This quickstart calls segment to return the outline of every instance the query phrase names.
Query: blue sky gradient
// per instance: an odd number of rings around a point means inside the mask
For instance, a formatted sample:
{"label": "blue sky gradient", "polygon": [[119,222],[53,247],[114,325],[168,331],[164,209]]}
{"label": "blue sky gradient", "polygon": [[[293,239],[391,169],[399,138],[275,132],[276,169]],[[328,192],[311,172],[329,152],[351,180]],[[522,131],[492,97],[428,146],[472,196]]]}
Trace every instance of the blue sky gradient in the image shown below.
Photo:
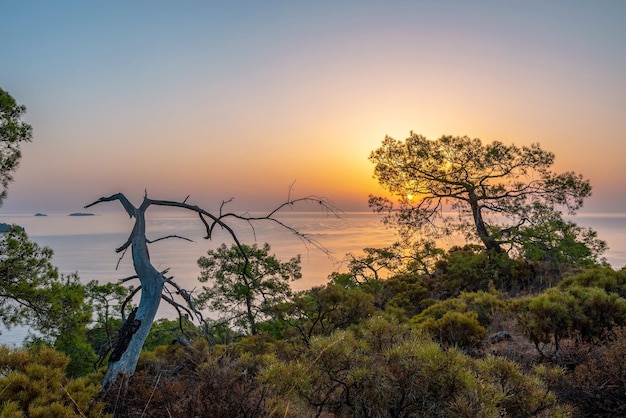
{"label": "blue sky gradient", "polygon": [[34,126],[34,142],[23,147],[24,157],[1,212],[74,211],[103,195],[121,191],[137,201],[146,189],[153,198],[185,199],[211,207],[235,196],[234,209],[265,209],[284,199],[292,182],[298,195],[315,194],[327,196],[345,210],[367,210],[367,194],[379,192],[368,157],[387,134],[401,140],[412,130],[434,139],[444,134],[463,135],[524,145],[537,142],[557,155],[556,170],[581,172],[594,186],[594,196],[585,204],[588,211],[626,212],[626,190],[622,179],[626,137],[626,1],[528,1],[522,2],[468,1],[368,1],[308,2],[286,1],[181,2],[140,0],[131,2],[40,1],[2,2],[0,85],[28,108],[27,120]]}

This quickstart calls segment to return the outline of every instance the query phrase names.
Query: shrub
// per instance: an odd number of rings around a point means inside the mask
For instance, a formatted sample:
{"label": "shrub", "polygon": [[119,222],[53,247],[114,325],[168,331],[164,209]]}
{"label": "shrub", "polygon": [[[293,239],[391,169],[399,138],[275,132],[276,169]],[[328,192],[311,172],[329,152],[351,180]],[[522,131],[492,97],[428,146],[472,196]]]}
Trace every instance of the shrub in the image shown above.
{"label": "shrub", "polygon": [[589,354],[587,360],[578,365],[575,369],[561,380],[559,391],[563,399],[577,407],[583,416],[596,416],[617,417],[626,415],[626,330],[622,328],[617,333],[616,339],[608,342],[604,345],[596,348]]}
{"label": "shrub", "polygon": [[428,306],[428,302],[431,295],[429,279],[428,276],[411,273],[401,273],[390,277],[386,280],[382,282],[379,305],[385,309],[399,311],[404,315],[411,317],[421,312],[424,308]]}
{"label": "shrub", "polygon": [[258,378],[272,393],[271,410],[272,416],[349,416],[406,417],[411,416],[458,417],[542,416],[549,417],[566,416],[566,411],[557,405],[556,399],[539,372],[525,373],[513,363],[503,359],[476,360],[453,348],[445,350],[420,332],[402,324],[378,317],[367,320],[356,327],[336,332],[330,336],[313,338],[310,345],[296,361],[281,360],[271,355],[265,357],[265,365]]}
{"label": "shrub", "polygon": [[521,300],[516,303],[516,308],[520,314],[519,321],[520,328],[527,338],[533,342],[538,352],[544,355],[542,344],[552,344],[555,351],[558,351],[561,340],[570,335],[576,308],[576,300],[571,294],[552,288],[539,295]]}
{"label": "shrub", "polygon": [[511,258],[505,253],[499,254],[490,254],[482,247],[478,245],[466,245],[462,247],[455,246],[450,249],[441,260],[436,263],[437,273],[437,286],[444,296],[455,296],[462,292],[472,292],[481,290],[485,291],[494,286],[500,290],[516,293],[521,290],[530,288],[532,284],[532,276],[530,268],[524,261]]}
{"label": "shrub", "polygon": [[275,308],[281,310],[283,316],[306,345],[314,335],[330,335],[334,330],[342,329],[357,323],[373,314],[375,310],[372,300],[372,295],[364,290],[362,286],[346,287],[333,281],[328,284],[297,293],[290,301],[282,304]]}
{"label": "shrub", "polygon": [[103,417],[104,404],[94,401],[100,390],[99,377],[94,375],[88,377],[73,379],[66,376],[64,371],[69,362],[68,357],[63,354],[45,346],[35,347],[28,349],[11,349],[5,346],[0,346],[0,405],[3,405],[2,416],[55,417]]}
{"label": "shrub", "polygon": [[486,328],[489,324],[494,313],[506,309],[502,294],[495,292],[489,293],[480,291],[469,293],[463,293],[458,297],[437,302],[427,308],[410,320],[414,325],[425,330],[444,346],[456,346],[464,348],[478,347],[486,334]]}
{"label": "shrub", "polygon": [[565,290],[573,286],[588,287],[597,287],[602,289],[609,293],[615,293],[622,297],[626,297],[626,269],[616,271],[609,267],[594,267],[564,279],[558,284],[559,289]]}
{"label": "shrub", "polygon": [[540,353],[545,356],[544,349],[539,345],[544,344],[552,345],[554,353],[559,352],[561,340],[565,338],[573,338],[594,344],[602,343],[610,337],[614,328],[626,325],[626,300],[614,293],[609,293],[600,287],[583,287],[571,283],[567,286],[549,289],[537,296],[518,301],[516,308],[520,315],[519,325],[524,334],[533,342]]}
{"label": "shrub", "polygon": [[116,386],[107,393],[108,410],[117,417],[194,417],[252,417],[264,415],[265,404],[264,389],[257,384],[254,377],[258,368],[258,359],[247,354],[239,355],[234,350],[221,347],[209,348],[206,342],[198,341],[186,348],[179,345],[162,346],[157,348],[152,352],[143,354],[138,368],[126,390],[119,391]]}

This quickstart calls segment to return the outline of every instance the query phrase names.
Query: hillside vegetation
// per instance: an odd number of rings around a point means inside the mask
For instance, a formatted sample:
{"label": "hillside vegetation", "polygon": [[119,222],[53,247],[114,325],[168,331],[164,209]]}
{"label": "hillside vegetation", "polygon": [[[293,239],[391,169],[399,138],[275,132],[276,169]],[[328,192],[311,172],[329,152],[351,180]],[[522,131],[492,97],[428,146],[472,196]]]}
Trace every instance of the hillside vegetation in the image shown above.
{"label": "hillside vegetation", "polygon": [[[549,170],[555,156],[537,145],[519,147],[448,135],[434,141],[412,133],[404,142],[387,137],[370,158],[376,164],[375,175],[391,196],[370,198],[370,204],[386,225],[397,229],[399,241],[386,248],[364,248],[362,253],[346,255],[347,271],[329,273],[327,284],[294,293],[288,283],[301,277],[299,255],[285,262],[272,255],[270,245],[243,244],[231,230],[235,244],[212,250],[199,260],[201,286],[193,292],[182,289],[150,265],[143,214],[150,204],[182,207],[199,212],[209,235],[214,225],[227,229],[221,209],[218,217],[187,203],[146,199],[138,210],[121,193],[95,202],[120,200],[129,214],[142,221],[119,251],[141,246],[140,268],[152,270],[160,292],[151,295],[157,307],[161,297],[177,307],[179,318],[140,322],[132,297],[146,289],[119,283],[82,283],[76,275],[62,276],[51,262],[52,250],[30,241],[25,231],[15,225],[0,234],[0,322],[8,327],[22,323],[37,331],[21,349],[0,348],[0,417],[347,417],[571,417],[626,416],[626,270],[611,269],[601,257],[607,245],[591,231],[564,219],[561,210],[574,213],[591,193],[589,182],[573,172],[558,174]],[[31,130],[20,118],[25,110],[0,88],[0,204],[20,159],[19,144],[30,140]],[[149,329],[140,341],[137,364],[122,364],[123,375],[110,377],[112,364],[120,364],[138,328]],[[437,248],[437,239],[454,234],[467,243],[447,249]],[[208,320],[200,312],[210,308],[217,316]]]}

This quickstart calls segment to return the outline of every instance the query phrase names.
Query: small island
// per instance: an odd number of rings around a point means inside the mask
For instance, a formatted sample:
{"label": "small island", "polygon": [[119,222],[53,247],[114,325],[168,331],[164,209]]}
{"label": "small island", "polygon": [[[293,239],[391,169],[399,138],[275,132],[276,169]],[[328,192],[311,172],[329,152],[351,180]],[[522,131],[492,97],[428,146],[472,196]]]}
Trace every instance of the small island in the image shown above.
{"label": "small island", "polygon": [[39,217],[44,217],[48,216],[47,214],[38,212],[39,213],[35,213],[34,216]]}
{"label": "small island", "polygon": [[94,216],[96,215],[92,213],[78,212],[74,212],[76,213],[71,213],[67,216],[74,216],[78,217],[89,216]]}

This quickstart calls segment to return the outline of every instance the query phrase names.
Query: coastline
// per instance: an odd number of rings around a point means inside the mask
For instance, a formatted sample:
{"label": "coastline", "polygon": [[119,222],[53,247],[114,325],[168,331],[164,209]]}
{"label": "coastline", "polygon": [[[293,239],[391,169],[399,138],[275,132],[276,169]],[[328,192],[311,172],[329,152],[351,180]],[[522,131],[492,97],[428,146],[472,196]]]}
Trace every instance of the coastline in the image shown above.
{"label": "coastline", "polygon": [[[52,262],[62,274],[77,273],[83,282],[97,280],[101,282],[112,282],[134,274],[129,254],[116,267],[120,256],[114,250],[126,240],[134,222],[124,213],[106,213],[83,217],[71,217],[64,213],[51,213],[45,217],[37,217],[32,214],[0,215],[0,222],[18,223],[24,226],[31,239],[40,245],[52,248],[54,252]],[[379,215],[368,212],[347,212],[341,220],[318,213],[304,212],[286,212],[283,217],[291,224],[314,238],[331,251],[332,259],[315,248],[308,247],[298,238],[273,225],[265,225],[252,231],[244,224],[240,234],[245,242],[270,242],[271,252],[281,259],[288,259],[298,254],[302,255],[303,279],[292,283],[294,290],[300,290],[325,283],[329,274],[344,268],[342,260],[347,252],[359,253],[365,247],[381,247],[393,242],[394,232],[381,224]],[[209,249],[218,247],[226,236],[217,234],[214,242],[203,239],[203,227],[196,217],[177,212],[156,214],[148,220],[148,235],[152,239],[171,234],[177,234],[188,237],[195,242],[191,243],[181,240],[165,240],[151,246],[151,256],[154,264],[160,268],[171,267],[171,272],[183,286],[192,289],[198,286],[199,269],[196,260]],[[609,248],[605,256],[614,269],[619,269],[626,266],[626,214],[596,213],[567,217],[579,225],[592,228],[597,232],[600,239],[607,241]],[[28,332],[15,327],[10,330],[0,329],[0,344],[19,345]],[[164,308],[158,312],[161,317],[169,317],[174,313]]]}

